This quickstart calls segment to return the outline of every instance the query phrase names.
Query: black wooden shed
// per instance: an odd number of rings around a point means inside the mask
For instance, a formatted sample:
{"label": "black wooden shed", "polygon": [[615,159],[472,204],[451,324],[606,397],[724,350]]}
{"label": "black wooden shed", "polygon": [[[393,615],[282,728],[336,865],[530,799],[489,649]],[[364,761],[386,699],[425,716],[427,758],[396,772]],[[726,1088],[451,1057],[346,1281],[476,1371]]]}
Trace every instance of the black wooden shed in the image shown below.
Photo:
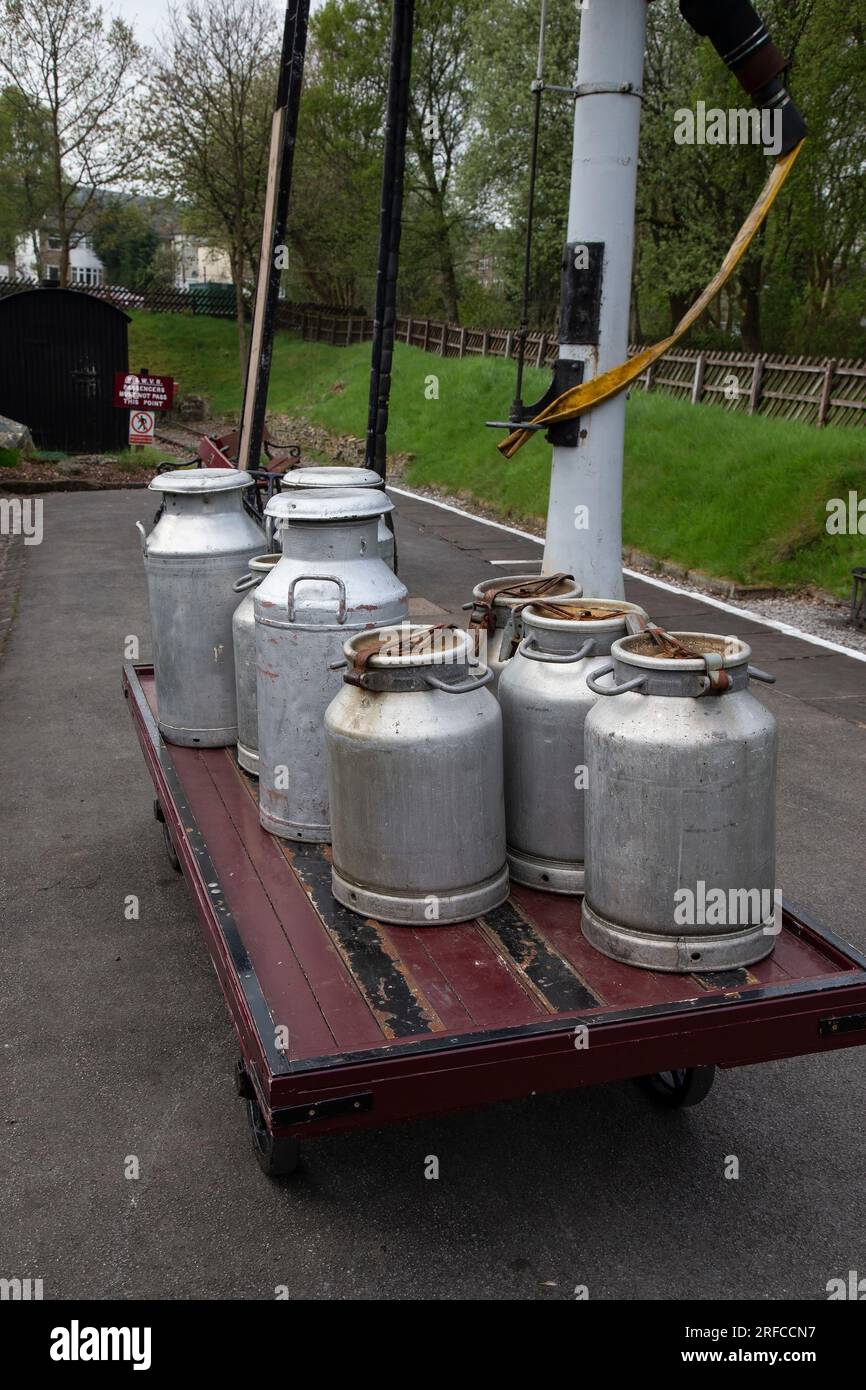
{"label": "black wooden shed", "polygon": [[103,451],[126,448],[128,436],[128,412],[112,405],[115,372],[128,370],[128,316],[110,303],[83,292],[56,288],[25,290],[0,300],[0,414],[27,425],[38,448],[70,452]]}

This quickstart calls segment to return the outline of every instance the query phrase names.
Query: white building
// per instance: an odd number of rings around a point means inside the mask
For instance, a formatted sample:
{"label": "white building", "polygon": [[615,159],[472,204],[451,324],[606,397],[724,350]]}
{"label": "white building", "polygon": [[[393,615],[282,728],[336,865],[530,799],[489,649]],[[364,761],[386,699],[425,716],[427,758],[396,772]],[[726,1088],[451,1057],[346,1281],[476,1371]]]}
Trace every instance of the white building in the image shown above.
{"label": "white building", "polygon": [[228,284],[232,283],[231,265],[227,252],[219,248],[211,247],[188,235],[178,234],[171,238],[171,247],[174,257],[176,286],[185,289],[200,283],[213,283]]}
{"label": "white building", "polygon": [[[59,280],[61,241],[57,235],[33,233],[19,239],[15,249],[15,259],[13,264],[0,264],[0,275],[9,278]],[[104,268],[85,235],[76,235],[70,247],[70,284],[97,286],[104,284]]]}
{"label": "white building", "polygon": [[[174,269],[174,283],[177,288],[187,289],[201,283],[231,284],[232,280],[231,265],[226,251],[205,244],[197,238],[177,231],[170,225],[157,225],[163,246],[168,247]],[[49,231],[33,231],[17,241],[13,263],[0,261],[0,278],[16,279],[59,280],[61,243],[59,236]],[[91,287],[100,286],[106,283],[105,267],[93,249],[86,233],[76,233],[70,248],[70,284]]]}

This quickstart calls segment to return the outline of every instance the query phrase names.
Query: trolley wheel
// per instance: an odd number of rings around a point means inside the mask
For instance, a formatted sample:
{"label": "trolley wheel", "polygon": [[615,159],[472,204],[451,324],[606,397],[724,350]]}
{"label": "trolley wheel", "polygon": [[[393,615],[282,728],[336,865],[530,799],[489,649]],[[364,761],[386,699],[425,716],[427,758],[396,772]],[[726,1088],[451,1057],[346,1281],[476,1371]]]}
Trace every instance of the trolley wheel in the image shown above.
{"label": "trolley wheel", "polygon": [[636,1078],[636,1084],[658,1106],[671,1109],[693,1106],[703,1101],[711,1089],[715,1078],[716,1067],[711,1065],[702,1067],[671,1070]]}
{"label": "trolley wheel", "polygon": [[291,1175],[300,1165],[300,1142],[294,1138],[275,1138],[267,1129],[258,1103],[255,1099],[247,1098],[246,1105],[255,1156],[264,1173],[271,1178],[279,1178]]}
{"label": "trolley wheel", "polygon": [[173,869],[179,874],[183,871],[175,847],[174,842],[163,811],[158,799],[155,799],[153,804],[154,816],[161,826],[166,854]]}

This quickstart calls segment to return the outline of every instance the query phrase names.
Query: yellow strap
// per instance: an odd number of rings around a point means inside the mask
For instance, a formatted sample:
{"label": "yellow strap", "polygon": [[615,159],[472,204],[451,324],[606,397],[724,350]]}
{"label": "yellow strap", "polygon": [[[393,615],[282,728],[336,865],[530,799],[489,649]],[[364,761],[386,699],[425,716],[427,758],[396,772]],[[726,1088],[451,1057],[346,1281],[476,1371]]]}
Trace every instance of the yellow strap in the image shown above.
{"label": "yellow strap", "polygon": [[[803,146],[802,142],[777,160],[759,197],[726,255],[718,272],[696,301],[687,311],[669,337],[635,355],[626,362],[561,395],[535,417],[531,424],[554,424],[584,415],[594,406],[619,393],[676,344],[701,315],[727,281],[749,247],[771,208]],[[532,436],[532,432],[518,427],[496,446],[506,458],[511,458]]]}

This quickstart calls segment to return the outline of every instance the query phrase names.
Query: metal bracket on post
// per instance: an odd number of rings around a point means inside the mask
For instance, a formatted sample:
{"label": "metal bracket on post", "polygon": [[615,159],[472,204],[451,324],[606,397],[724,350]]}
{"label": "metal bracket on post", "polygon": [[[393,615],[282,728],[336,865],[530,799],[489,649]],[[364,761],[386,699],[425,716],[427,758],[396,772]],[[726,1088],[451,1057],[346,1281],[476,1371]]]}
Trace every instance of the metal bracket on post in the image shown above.
{"label": "metal bracket on post", "polygon": [[[560,390],[568,390],[583,383],[585,364],[580,359],[558,358],[554,368],[554,374],[551,390],[554,400]],[[547,440],[551,445],[564,447],[577,447],[580,435],[580,417],[552,425],[547,432]]]}
{"label": "metal bracket on post", "polygon": [[529,422],[564,392],[583,383],[584,363],[578,359],[559,358],[554,366],[551,384],[542,396],[530,404],[521,404],[522,415],[520,420],[496,421],[485,421],[486,427],[504,429],[510,431],[519,423],[525,430],[546,431],[549,442],[576,446],[579,436],[580,421],[576,418],[549,427],[543,424],[534,425]]}

